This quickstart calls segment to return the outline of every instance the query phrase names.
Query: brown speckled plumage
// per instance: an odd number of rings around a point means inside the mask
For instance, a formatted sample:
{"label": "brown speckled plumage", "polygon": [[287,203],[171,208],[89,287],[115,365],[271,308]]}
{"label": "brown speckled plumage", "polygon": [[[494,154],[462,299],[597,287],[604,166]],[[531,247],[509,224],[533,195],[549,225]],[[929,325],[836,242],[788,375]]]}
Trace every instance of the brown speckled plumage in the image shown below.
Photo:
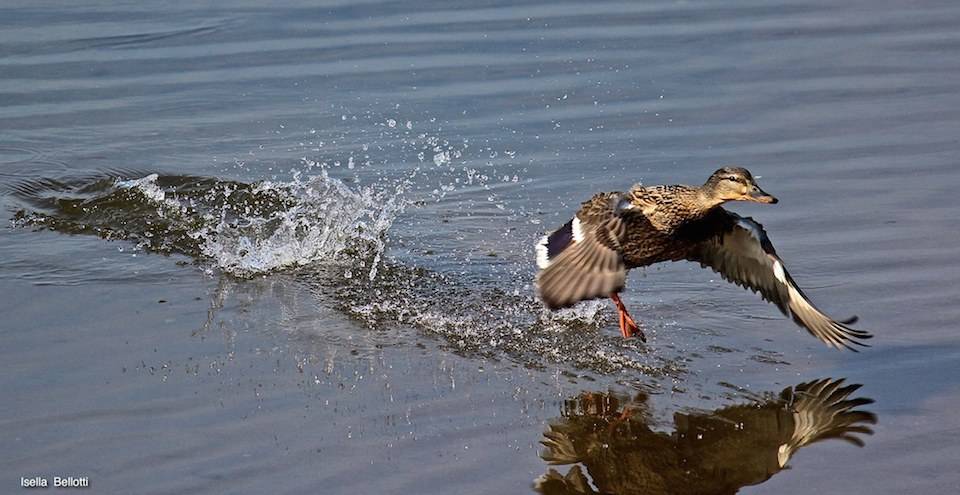
{"label": "brown speckled plumage", "polygon": [[850,344],[864,345],[857,340],[869,338],[870,334],[845,326],[853,321],[839,322],[831,319],[813,306],[787,272],[760,224],[721,208],[723,202],[736,200],[776,203],[776,199],[759,188],[750,172],[741,168],[724,168],[716,171],[704,185],[699,187],[679,185],[635,186],[628,191],[599,193],[583,203],[573,220],[542,240],[538,247],[538,263],[542,269],[537,278],[538,289],[545,304],[552,309],[570,306],[581,300],[612,296],[621,313],[621,330],[626,337],[639,332],[616,295],[623,289],[628,269],[666,261],[691,260],[717,271],[727,280],[760,294],[812,334],[832,347],[852,348]]}

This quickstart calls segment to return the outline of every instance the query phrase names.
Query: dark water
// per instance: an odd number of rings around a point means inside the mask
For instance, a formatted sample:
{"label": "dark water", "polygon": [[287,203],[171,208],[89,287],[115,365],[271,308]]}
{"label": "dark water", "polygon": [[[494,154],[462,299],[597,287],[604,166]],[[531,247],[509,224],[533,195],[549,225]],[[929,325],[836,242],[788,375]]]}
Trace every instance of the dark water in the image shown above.
{"label": "dark water", "polygon": [[[674,2],[494,3],[282,2],[189,3],[159,8],[128,3],[24,2],[0,5],[0,203],[7,221],[0,231],[0,305],[6,320],[0,328],[0,482],[4,493],[19,490],[20,477],[88,476],[95,493],[529,493],[757,493],[957,493],[960,433],[958,244],[960,100],[960,8],[951,2]],[[532,243],[595,191],[621,189],[635,183],[698,183],[725,163],[748,167],[781,204],[732,206],[763,223],[795,278],[821,307],[839,318],[858,314],[874,345],[860,354],[831,351],[751,294],[692,264],[671,264],[632,273],[624,299],[650,335],[648,345],[621,339],[608,302],[588,303],[560,314],[546,313],[533,296]]]}

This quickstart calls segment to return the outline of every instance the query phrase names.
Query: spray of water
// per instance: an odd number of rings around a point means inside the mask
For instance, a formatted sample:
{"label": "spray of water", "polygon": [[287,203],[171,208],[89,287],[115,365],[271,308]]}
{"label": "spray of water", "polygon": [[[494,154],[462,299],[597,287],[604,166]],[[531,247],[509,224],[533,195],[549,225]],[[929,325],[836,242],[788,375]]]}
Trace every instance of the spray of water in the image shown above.
{"label": "spray of water", "polygon": [[122,238],[135,241],[140,248],[161,253],[180,253],[200,259],[210,267],[237,277],[248,277],[320,263],[342,263],[347,265],[347,273],[354,271],[374,280],[386,246],[387,233],[394,220],[403,211],[402,184],[389,195],[367,188],[351,189],[322,170],[318,175],[302,176],[297,173],[291,181],[264,181],[251,184],[194,177],[151,174],[131,179],[100,178],[58,183],[56,195],[48,190],[41,194],[28,184],[19,188],[31,194],[20,196],[33,206],[15,213],[15,223],[72,233],[94,233],[108,239]]}

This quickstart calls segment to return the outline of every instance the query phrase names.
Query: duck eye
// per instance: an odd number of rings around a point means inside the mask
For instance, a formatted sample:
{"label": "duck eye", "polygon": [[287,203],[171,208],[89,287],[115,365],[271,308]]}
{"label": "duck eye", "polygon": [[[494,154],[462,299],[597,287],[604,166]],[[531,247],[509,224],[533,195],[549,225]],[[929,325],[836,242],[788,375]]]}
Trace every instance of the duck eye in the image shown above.
{"label": "duck eye", "polygon": [[738,177],[734,176],[728,176],[724,179],[736,182],[740,182]]}

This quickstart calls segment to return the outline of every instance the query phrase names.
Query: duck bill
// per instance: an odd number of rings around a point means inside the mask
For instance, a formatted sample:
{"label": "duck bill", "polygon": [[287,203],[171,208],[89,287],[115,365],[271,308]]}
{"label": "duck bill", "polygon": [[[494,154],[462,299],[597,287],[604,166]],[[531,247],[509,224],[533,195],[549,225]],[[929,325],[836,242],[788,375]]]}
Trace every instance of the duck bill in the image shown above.
{"label": "duck bill", "polygon": [[777,198],[767,193],[758,187],[754,186],[752,190],[748,195],[747,199],[754,202],[771,204],[775,204],[779,201]]}

